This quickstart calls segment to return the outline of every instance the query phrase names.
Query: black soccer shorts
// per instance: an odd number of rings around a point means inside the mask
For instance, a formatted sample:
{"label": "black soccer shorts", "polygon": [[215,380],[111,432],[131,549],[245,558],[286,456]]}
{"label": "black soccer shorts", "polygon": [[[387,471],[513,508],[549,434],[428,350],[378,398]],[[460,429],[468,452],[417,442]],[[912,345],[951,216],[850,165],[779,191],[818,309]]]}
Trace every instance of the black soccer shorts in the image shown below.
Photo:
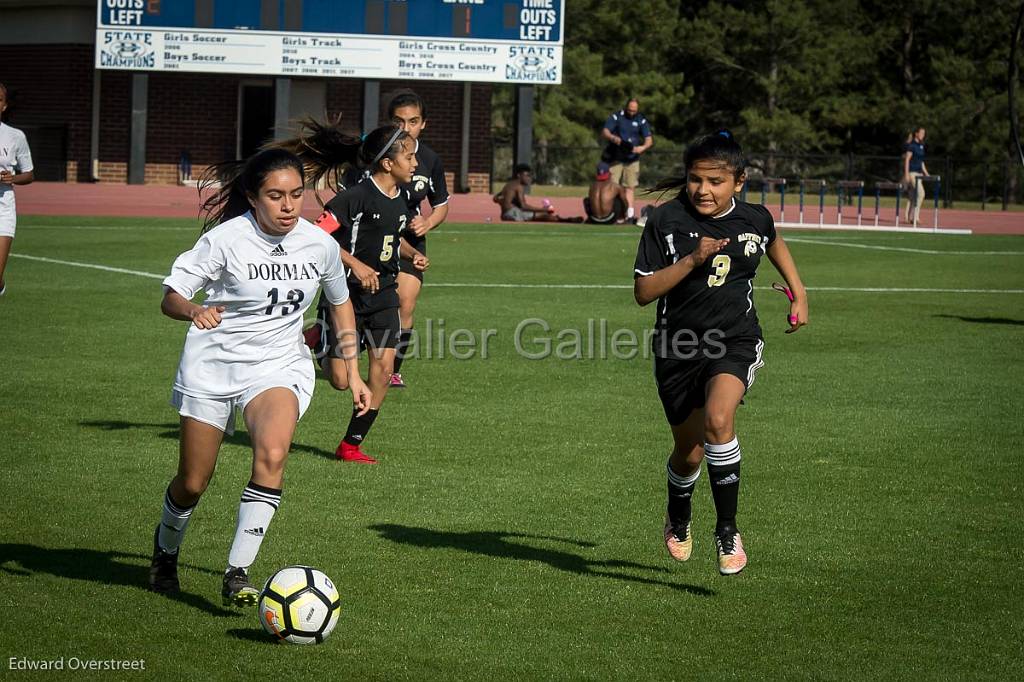
{"label": "black soccer shorts", "polygon": [[[365,314],[356,314],[356,322],[360,353],[367,348],[380,349],[397,348],[401,329],[399,311],[396,306]],[[320,337],[312,352],[318,360],[325,357],[343,358],[343,353],[330,321],[329,308],[320,306],[317,310],[316,324],[320,330]]]}
{"label": "black soccer shorts", "polygon": [[656,357],[654,365],[655,379],[667,420],[671,426],[682,424],[694,410],[705,407],[707,382],[714,376],[720,374],[730,374],[740,379],[748,391],[754,381],[757,370],[763,366],[762,353],[764,344],[762,339],[755,337],[743,337],[721,341],[725,351],[718,347],[706,347],[696,351],[694,357],[686,359]]}
{"label": "black soccer shorts", "polygon": [[[417,278],[422,285],[424,278],[424,273],[414,267],[411,261],[401,258],[399,261],[399,268],[400,272],[408,274]],[[404,235],[402,236],[411,246],[424,255],[427,253],[426,246],[426,237],[416,238],[414,237],[410,238]]]}

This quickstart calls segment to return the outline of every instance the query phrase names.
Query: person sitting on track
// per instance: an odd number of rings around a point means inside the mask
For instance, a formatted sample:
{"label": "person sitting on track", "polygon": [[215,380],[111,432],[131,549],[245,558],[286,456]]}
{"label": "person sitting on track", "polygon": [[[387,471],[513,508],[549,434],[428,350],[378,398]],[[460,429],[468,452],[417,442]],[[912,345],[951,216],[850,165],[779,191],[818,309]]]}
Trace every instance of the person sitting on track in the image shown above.
{"label": "person sitting on track", "polygon": [[494,202],[501,206],[501,219],[506,221],[521,222],[563,222],[580,223],[584,221],[581,216],[569,217],[562,217],[556,214],[554,209],[546,199],[541,205],[532,204],[526,199],[527,190],[532,183],[532,168],[526,164],[517,164],[512,171],[514,175],[493,198]]}

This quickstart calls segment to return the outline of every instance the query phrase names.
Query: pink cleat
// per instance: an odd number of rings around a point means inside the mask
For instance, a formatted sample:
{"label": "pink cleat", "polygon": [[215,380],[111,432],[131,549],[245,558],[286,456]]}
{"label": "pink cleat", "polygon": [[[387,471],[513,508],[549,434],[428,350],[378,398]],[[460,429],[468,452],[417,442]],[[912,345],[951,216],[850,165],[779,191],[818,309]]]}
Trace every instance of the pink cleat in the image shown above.
{"label": "pink cleat", "polygon": [[664,538],[666,547],[671,557],[677,561],[687,561],[690,557],[692,550],[692,536],[690,532],[690,525],[688,522],[682,533],[682,538],[674,528],[667,517],[664,529]]}
{"label": "pink cleat", "polygon": [[352,445],[342,441],[339,445],[335,453],[336,458],[342,461],[358,463],[372,464],[376,464],[377,460],[363,452],[359,445]]}
{"label": "pink cleat", "polygon": [[721,534],[715,533],[715,537],[719,566],[719,570],[722,575],[731,575],[736,574],[743,570],[747,563],[747,558],[740,535],[735,528],[730,528]]}
{"label": "pink cleat", "polygon": [[393,373],[390,378],[389,385],[390,388],[404,388],[407,386],[404,382],[400,373]]}

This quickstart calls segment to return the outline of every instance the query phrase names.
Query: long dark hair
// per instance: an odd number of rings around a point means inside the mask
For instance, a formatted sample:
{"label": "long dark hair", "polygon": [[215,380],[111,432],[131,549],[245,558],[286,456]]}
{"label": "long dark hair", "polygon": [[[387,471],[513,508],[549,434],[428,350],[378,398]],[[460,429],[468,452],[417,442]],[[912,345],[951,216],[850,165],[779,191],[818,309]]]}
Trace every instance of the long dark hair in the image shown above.
{"label": "long dark hair", "polygon": [[[292,153],[300,159],[304,169],[306,185],[315,190],[323,179],[333,191],[345,184],[343,180],[349,168],[357,168],[361,140],[356,135],[343,131],[339,122],[329,123],[318,121],[310,116],[299,121],[297,133],[294,137],[267,143],[263,149],[282,149]],[[318,202],[323,205],[322,199],[316,194]]]}
{"label": "long dark hair", "polygon": [[686,177],[690,168],[698,162],[707,160],[716,161],[733,170],[734,178],[738,181],[745,171],[747,161],[742,149],[730,131],[726,129],[720,129],[714,133],[702,136],[688,146],[684,153],[684,172],[682,176],[671,176],[660,181],[647,192],[659,192],[663,193],[674,190],[684,190],[687,183]]}
{"label": "long dark hair", "polygon": [[[306,185],[315,189],[322,179],[333,191],[344,186],[347,173],[350,169],[377,171],[383,158],[395,159],[408,135],[391,123],[376,129],[362,139],[342,130],[339,122],[331,123],[320,122],[312,118],[305,118],[299,122],[298,134],[291,138],[267,143],[263,149],[285,150],[297,156],[303,165]],[[317,201],[323,206],[323,199],[316,193]],[[384,148],[394,136],[390,149]]]}
{"label": "long dark hair", "polygon": [[201,234],[222,223],[244,214],[250,210],[249,196],[256,196],[267,176],[277,170],[294,169],[301,179],[303,175],[303,162],[294,154],[284,149],[264,149],[246,160],[235,160],[219,163],[209,167],[202,173],[198,183],[200,195],[208,191],[213,193],[201,203],[201,211],[205,216]]}

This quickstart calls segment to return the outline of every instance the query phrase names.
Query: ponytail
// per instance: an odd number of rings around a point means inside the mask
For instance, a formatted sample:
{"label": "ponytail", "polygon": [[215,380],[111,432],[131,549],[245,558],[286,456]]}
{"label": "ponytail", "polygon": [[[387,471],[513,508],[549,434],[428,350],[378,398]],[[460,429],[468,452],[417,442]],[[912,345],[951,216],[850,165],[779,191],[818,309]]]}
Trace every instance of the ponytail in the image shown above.
{"label": "ponytail", "polygon": [[201,203],[201,213],[206,213],[201,233],[205,233],[217,225],[244,214],[251,210],[250,197],[258,195],[260,187],[271,172],[289,168],[295,170],[299,177],[303,177],[303,166],[301,160],[294,154],[284,149],[264,149],[248,159],[227,161],[210,166],[201,175],[198,184],[200,196],[207,191],[212,193]]}
{"label": "ponytail", "polygon": [[[276,149],[288,151],[299,158],[304,168],[304,179],[307,186],[315,190],[322,180],[335,191],[344,185],[343,179],[347,170],[357,165],[361,141],[357,136],[342,131],[338,123],[324,123],[308,117],[299,121],[298,135],[288,139],[270,142],[264,145],[263,149]],[[324,203],[316,192],[317,199],[322,208]]]}

